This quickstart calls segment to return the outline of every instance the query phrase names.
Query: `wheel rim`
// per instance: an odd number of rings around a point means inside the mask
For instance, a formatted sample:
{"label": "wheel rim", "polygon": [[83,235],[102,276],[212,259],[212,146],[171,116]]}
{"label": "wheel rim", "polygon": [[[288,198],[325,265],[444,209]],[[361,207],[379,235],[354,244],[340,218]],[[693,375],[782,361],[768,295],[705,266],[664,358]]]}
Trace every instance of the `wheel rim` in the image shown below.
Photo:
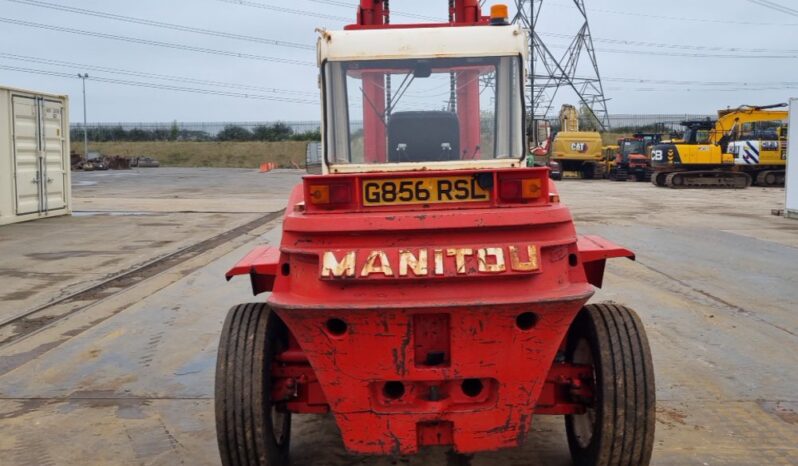
{"label": "wheel rim", "polygon": [[[584,449],[588,448],[592,440],[595,427],[596,417],[595,403],[586,408],[586,413],[572,416],[574,436],[579,446]],[[573,357],[573,363],[593,366],[593,355],[588,341],[584,337],[578,341],[574,350]],[[594,382],[595,380],[595,367],[594,369]]]}
{"label": "wheel rim", "polygon": [[776,176],[773,174],[768,174],[767,176],[766,174],[765,180],[766,184],[771,185],[776,184]]}
{"label": "wheel rim", "polygon": [[684,180],[683,176],[679,175],[678,175],[674,177],[672,182],[673,182],[674,185],[679,186],[683,185],[684,181]]}

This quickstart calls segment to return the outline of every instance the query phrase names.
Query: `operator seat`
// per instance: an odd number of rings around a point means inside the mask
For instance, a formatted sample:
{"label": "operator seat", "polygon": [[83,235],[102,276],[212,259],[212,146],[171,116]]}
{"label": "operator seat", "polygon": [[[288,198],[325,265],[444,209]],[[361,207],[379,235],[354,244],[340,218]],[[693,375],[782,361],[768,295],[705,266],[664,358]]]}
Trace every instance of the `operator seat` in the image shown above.
{"label": "operator seat", "polygon": [[456,113],[444,111],[409,111],[393,113],[388,124],[389,162],[418,162],[459,160],[460,140],[459,120]]}

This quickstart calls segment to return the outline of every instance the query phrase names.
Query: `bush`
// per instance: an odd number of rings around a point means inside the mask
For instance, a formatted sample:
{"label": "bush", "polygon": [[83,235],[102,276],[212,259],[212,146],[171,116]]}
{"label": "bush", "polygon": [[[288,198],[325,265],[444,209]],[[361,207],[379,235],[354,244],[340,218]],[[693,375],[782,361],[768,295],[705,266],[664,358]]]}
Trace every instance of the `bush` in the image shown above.
{"label": "bush", "polygon": [[249,141],[253,140],[253,133],[247,129],[243,127],[234,125],[228,125],[217,135],[216,139],[219,141]]}

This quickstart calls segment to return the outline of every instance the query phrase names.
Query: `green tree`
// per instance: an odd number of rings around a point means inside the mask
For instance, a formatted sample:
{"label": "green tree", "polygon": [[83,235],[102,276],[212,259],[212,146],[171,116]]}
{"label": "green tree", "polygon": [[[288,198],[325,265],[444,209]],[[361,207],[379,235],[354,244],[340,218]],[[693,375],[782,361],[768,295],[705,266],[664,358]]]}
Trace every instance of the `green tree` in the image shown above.
{"label": "green tree", "polygon": [[176,141],[180,135],[180,130],[178,126],[176,119],[172,124],[170,130],[169,140],[172,141]]}
{"label": "green tree", "polygon": [[243,127],[235,125],[227,125],[223,130],[218,133],[216,139],[219,141],[249,141],[253,139],[253,134],[247,129]]}
{"label": "green tree", "polygon": [[286,124],[281,122],[278,122],[270,125],[264,125],[258,126],[253,129],[253,138],[260,141],[282,141],[290,139],[294,133],[291,127]]}

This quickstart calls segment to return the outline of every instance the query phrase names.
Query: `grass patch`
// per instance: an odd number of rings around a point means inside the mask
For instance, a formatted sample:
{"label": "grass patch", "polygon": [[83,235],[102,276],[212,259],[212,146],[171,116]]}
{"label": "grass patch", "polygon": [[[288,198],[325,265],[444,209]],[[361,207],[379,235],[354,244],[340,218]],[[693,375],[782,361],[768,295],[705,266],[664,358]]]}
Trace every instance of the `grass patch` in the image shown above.
{"label": "grass patch", "polygon": [[[297,141],[265,142],[188,142],[155,141],[151,142],[109,142],[89,143],[89,150],[99,152],[107,156],[148,156],[157,159],[162,166],[183,167],[257,168],[263,163],[274,162],[283,168],[304,167],[306,154],[307,142]],[[72,142],[71,150],[83,154],[83,142]]]}

